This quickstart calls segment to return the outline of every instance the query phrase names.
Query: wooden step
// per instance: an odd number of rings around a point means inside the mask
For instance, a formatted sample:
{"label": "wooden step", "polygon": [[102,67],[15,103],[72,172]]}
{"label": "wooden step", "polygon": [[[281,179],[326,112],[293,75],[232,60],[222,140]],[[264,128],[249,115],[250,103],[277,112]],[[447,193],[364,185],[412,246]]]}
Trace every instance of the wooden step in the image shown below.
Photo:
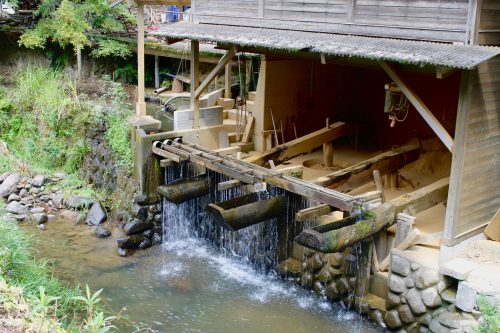
{"label": "wooden step", "polygon": [[222,106],[224,110],[226,110],[234,108],[234,106],[235,100],[230,98],[219,98],[217,101],[217,105],[218,105]]}
{"label": "wooden step", "polygon": [[229,144],[233,147],[234,146],[239,146],[241,147],[241,151],[246,153],[254,150],[254,143],[252,142],[247,143],[235,142],[237,143],[233,143]]}

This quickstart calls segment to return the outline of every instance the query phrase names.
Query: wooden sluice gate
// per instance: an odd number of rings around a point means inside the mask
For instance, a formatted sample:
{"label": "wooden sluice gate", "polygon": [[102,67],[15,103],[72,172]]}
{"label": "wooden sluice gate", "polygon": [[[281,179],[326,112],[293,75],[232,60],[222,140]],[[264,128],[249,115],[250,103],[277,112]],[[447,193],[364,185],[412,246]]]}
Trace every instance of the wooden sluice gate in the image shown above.
{"label": "wooden sluice gate", "polygon": [[157,188],[157,192],[171,202],[178,204],[188,201],[209,193],[209,183],[207,179],[201,176],[193,178],[185,179],[181,179],[173,182],[167,185],[162,185]]}
{"label": "wooden sluice gate", "polygon": [[251,193],[246,195],[238,197],[216,204],[208,204],[206,211],[214,217],[214,221],[219,225],[224,228],[232,231],[236,231],[264,221],[282,216],[285,208],[285,200],[283,196],[278,196],[268,199],[259,200],[259,193]]}

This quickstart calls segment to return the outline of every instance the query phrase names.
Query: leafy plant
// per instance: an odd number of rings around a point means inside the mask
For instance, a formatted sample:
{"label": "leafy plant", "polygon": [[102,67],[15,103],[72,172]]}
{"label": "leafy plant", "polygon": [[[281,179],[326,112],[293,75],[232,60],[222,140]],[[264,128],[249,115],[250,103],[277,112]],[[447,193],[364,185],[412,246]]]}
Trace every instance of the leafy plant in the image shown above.
{"label": "leafy plant", "polygon": [[[92,44],[88,37],[90,32],[97,33],[104,32],[125,31],[125,28],[120,18],[124,19],[135,25],[135,21],[126,7],[122,5],[112,7],[107,1],[93,0],[76,1],[68,0],[47,0],[42,2],[34,13],[41,18],[34,28],[28,30],[21,36],[19,44],[28,48],[45,48],[46,43],[49,39],[57,43],[64,48],[69,44],[76,50]],[[97,57],[112,55],[116,55],[120,57],[128,55],[126,45],[117,41],[97,41],[97,50],[91,54]]]}
{"label": "leafy plant", "polygon": [[479,305],[479,309],[482,315],[479,326],[475,330],[476,333],[495,333],[500,332],[500,302],[496,299],[489,299],[483,295],[481,295],[478,301]]}
{"label": "leafy plant", "polygon": [[130,50],[126,44],[117,41],[112,39],[104,38],[99,38],[96,42],[99,47],[93,50],[90,54],[95,58],[100,58],[104,57],[113,56],[121,58],[126,58],[132,55]]}

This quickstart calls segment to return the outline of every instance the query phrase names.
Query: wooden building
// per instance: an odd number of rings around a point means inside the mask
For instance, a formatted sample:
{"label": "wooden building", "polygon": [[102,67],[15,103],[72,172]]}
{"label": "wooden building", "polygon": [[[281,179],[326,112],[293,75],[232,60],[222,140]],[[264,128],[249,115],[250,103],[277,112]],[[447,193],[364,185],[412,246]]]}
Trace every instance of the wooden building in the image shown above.
{"label": "wooden building", "polygon": [[297,116],[298,109],[307,109],[309,116],[304,119],[303,135],[322,127],[326,118],[371,125],[371,133],[381,146],[405,143],[413,134],[403,127],[396,127],[388,137],[387,119],[383,114],[383,84],[394,81],[413,106],[409,121],[425,136],[436,135],[453,155],[441,254],[444,259],[451,257],[462,242],[480,233],[500,207],[500,175],[498,171],[500,156],[500,48],[494,46],[500,44],[500,8],[494,0],[477,1],[459,0],[454,1],[408,0],[381,1],[377,0],[294,1],[262,0],[192,0],[193,22],[177,24],[151,34],[171,42],[187,39],[192,41],[191,73],[193,82],[197,82],[197,50],[199,42],[209,42],[229,51],[201,86],[192,85],[192,107],[195,113],[194,128],[198,128],[198,99],[208,84],[239,51],[263,54],[254,110],[255,126],[253,138],[257,152],[267,149],[264,133],[273,129],[270,108],[274,111],[274,117]]}

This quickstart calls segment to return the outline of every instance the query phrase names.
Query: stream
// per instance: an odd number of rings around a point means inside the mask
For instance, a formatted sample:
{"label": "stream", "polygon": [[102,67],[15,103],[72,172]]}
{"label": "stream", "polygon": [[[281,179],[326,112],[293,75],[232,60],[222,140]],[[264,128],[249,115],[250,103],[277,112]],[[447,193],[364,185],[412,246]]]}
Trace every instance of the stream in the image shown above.
{"label": "stream", "polygon": [[93,290],[104,289],[102,294],[113,311],[120,311],[124,318],[117,324],[119,332],[313,332],[380,332],[380,330],[354,312],[348,311],[272,274],[259,273],[235,256],[223,253],[199,239],[191,238],[166,243],[144,251],[139,251],[132,257],[124,258],[117,256],[115,235],[119,235],[119,230],[113,230],[113,236],[107,239],[96,238],[91,227],[84,225],[74,225],[71,221],[60,220],[47,224],[47,230],[41,232],[30,222],[23,223],[24,229],[33,235],[34,249],[37,256],[46,259],[53,265],[57,276],[68,281],[89,285]]}

